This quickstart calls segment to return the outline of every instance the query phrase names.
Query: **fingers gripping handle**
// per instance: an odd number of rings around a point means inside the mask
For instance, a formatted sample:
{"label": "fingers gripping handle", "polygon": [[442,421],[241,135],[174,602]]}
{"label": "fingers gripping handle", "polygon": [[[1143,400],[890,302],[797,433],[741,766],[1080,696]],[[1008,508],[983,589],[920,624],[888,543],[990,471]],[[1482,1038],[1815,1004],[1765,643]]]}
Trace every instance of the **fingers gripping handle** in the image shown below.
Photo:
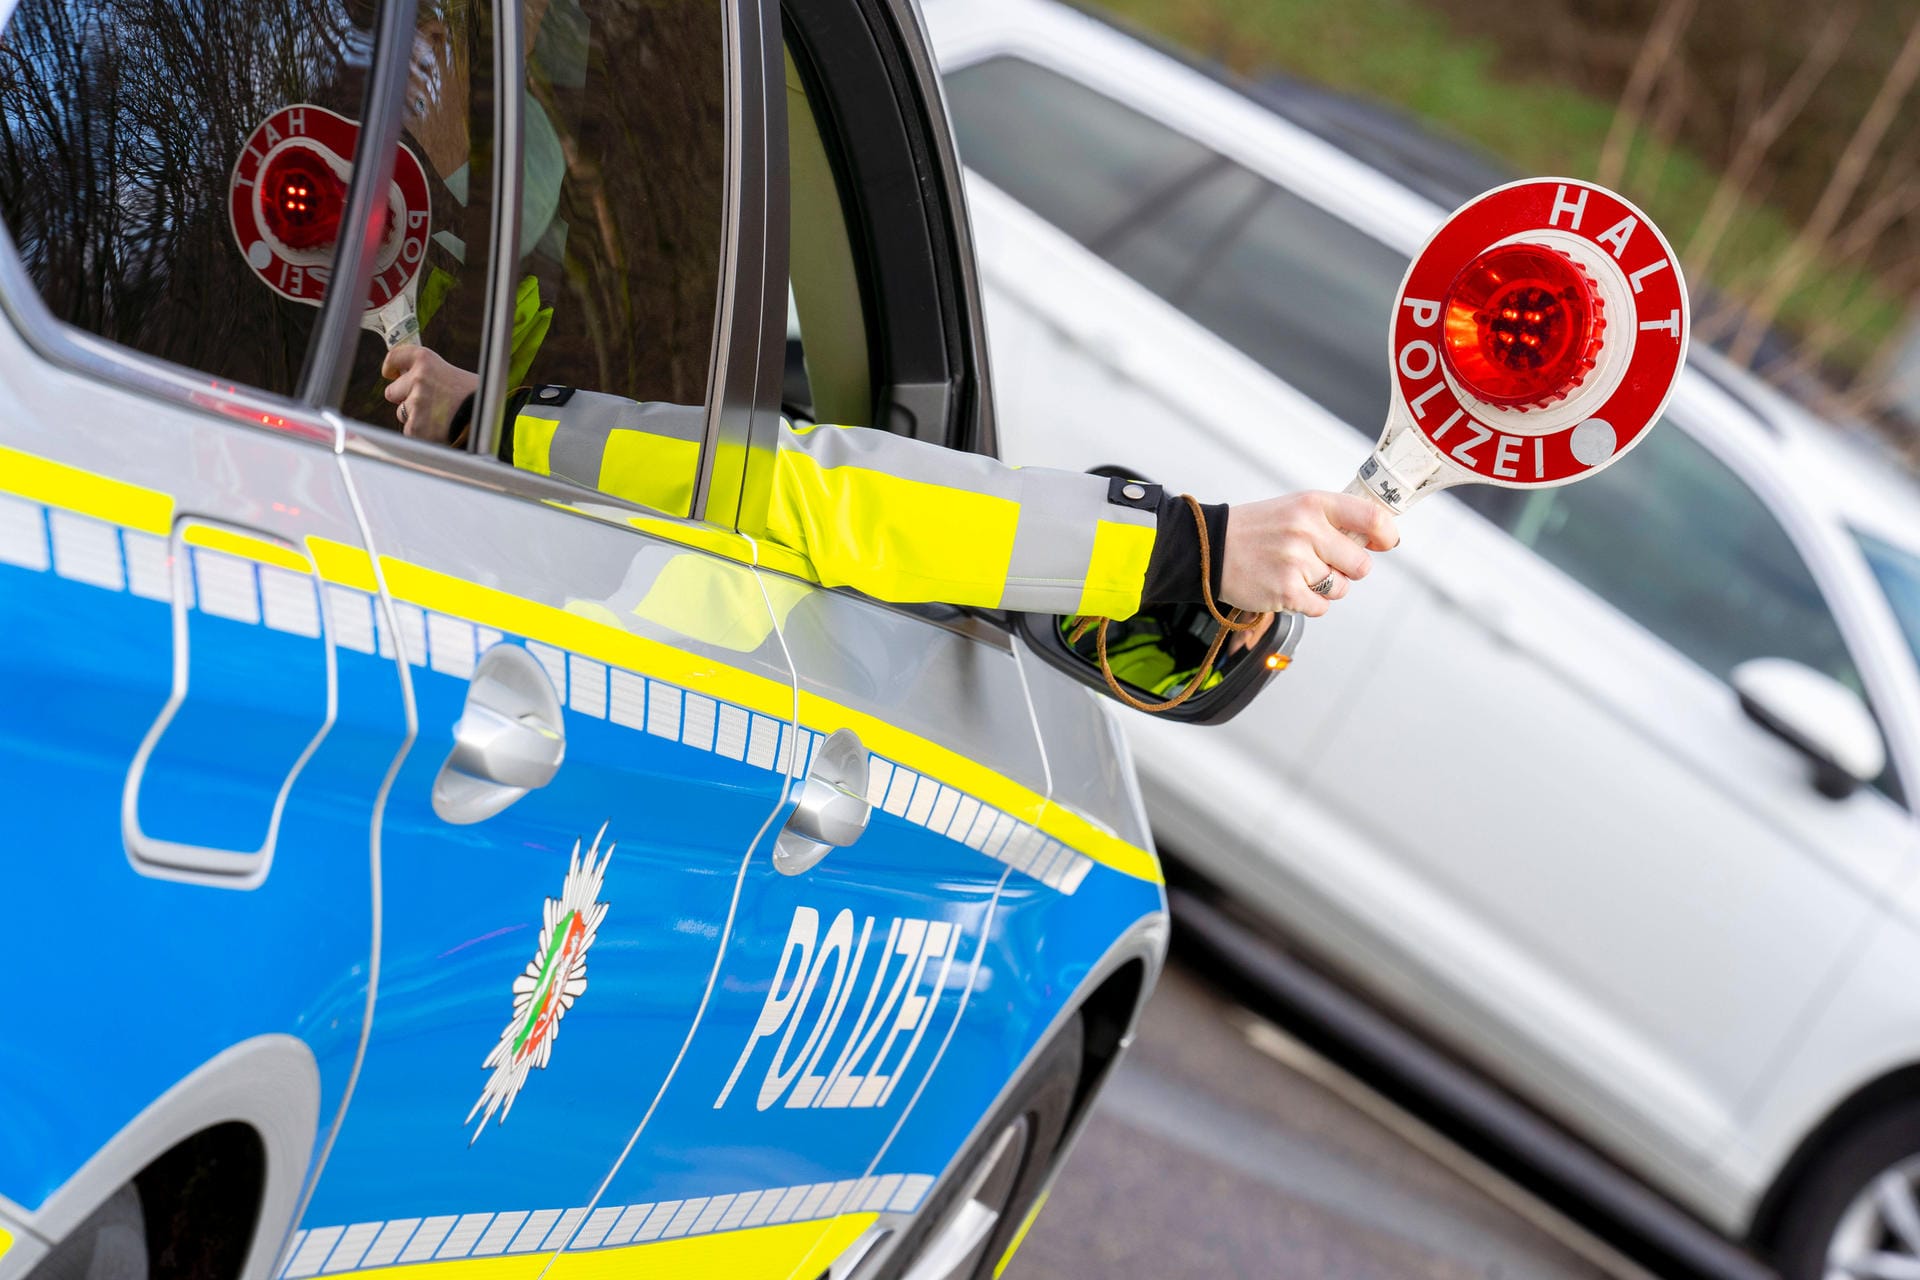
{"label": "fingers gripping handle", "polygon": [[[1391,514],[1398,515],[1397,511],[1383,500],[1361,475],[1357,474],[1341,492],[1345,495],[1365,498],[1384,508]],[[1366,546],[1367,540],[1365,533],[1348,529],[1343,530],[1352,541]]]}

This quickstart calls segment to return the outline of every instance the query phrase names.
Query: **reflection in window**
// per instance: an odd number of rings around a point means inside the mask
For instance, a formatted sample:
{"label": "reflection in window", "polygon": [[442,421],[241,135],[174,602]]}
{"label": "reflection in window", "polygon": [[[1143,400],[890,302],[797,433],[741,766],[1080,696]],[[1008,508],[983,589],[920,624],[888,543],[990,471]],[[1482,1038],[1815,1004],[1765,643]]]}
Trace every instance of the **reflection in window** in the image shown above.
{"label": "reflection in window", "polygon": [[220,4],[179,5],[159,0],[26,0],[8,21],[0,47],[0,213],[33,281],[56,318],[147,354],[178,362],[219,378],[284,394],[294,391],[317,310],[272,292],[241,258],[227,210],[228,184],[244,141],[263,120],[282,107],[306,101],[358,119],[371,50],[370,8],[329,0],[223,0]]}
{"label": "reflection in window", "polygon": [[1372,438],[1385,421],[1390,395],[1387,341],[1393,303],[1407,260],[1340,219],[1278,187],[1268,185],[1265,199],[1252,211],[1235,237],[1173,295],[1173,301],[1203,324],[1356,429]]}
{"label": "reflection in window", "polygon": [[1176,132],[1075,82],[1021,60],[1001,57],[960,69],[946,79],[949,107],[964,162],[1006,192],[1083,243],[1090,243],[1155,194],[1174,190],[1213,161],[1212,152]]}
{"label": "reflection in window", "polygon": [[[725,78],[720,8],[709,0],[552,0],[525,9],[526,69],[523,94],[524,133],[512,299],[508,416],[498,437],[502,456],[519,466],[685,515],[696,471],[714,322],[720,256]],[[459,443],[468,429],[488,274],[475,260],[485,247],[486,149],[476,132],[495,89],[483,70],[486,41],[457,22],[426,18],[418,41],[406,139],[424,153],[448,199],[435,209],[433,247],[420,298],[421,353],[383,352],[377,339],[363,341],[359,379],[392,401],[400,385],[445,386],[403,424],[410,435]],[[401,381],[389,388],[380,378],[381,360]]]}
{"label": "reflection in window", "polygon": [[1724,681],[1742,661],[1763,656],[1796,660],[1862,693],[1862,682],[1810,571],[1768,508],[1712,454],[1679,429],[1660,422],[1633,453],[1599,474],[1571,486],[1528,493],[1511,526],[1512,535]]}

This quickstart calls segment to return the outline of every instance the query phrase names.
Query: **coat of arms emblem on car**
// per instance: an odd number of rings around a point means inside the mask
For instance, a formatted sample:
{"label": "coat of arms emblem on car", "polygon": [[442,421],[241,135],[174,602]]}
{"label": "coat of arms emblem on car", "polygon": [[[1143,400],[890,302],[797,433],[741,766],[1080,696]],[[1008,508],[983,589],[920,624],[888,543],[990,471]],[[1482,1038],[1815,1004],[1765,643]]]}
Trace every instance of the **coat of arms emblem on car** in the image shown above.
{"label": "coat of arms emblem on car", "polygon": [[587,987],[586,955],[607,912],[608,903],[596,901],[615,846],[609,844],[604,855],[600,851],[604,824],[583,859],[579,840],[575,843],[560,897],[546,899],[534,957],[513,983],[513,1013],[501,1036],[481,1065],[492,1072],[466,1120],[481,1115],[471,1143],[497,1111],[502,1124],[534,1068],[545,1068],[550,1061],[559,1023]]}

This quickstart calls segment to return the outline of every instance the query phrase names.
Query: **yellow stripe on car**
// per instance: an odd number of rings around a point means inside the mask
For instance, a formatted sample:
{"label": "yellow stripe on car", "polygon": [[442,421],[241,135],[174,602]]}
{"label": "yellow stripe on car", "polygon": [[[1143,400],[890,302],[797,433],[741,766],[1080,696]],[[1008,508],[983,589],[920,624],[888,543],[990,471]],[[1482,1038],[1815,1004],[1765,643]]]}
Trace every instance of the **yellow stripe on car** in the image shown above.
{"label": "yellow stripe on car", "polygon": [[183,536],[189,545],[213,550],[306,574],[313,574],[315,567],[310,559],[289,547],[269,540],[213,525],[189,522]]}
{"label": "yellow stripe on car", "polygon": [[0,489],[41,503],[154,534],[167,535],[171,532],[174,502],[171,495],[16,450],[0,447]]}
{"label": "yellow stripe on car", "polygon": [[[381,557],[381,566],[394,599],[650,676],[786,721],[794,714],[794,692],[790,686],[721,661],[639,635],[611,620],[539,602],[391,557]],[[940,782],[1043,833],[1096,862],[1134,878],[1159,883],[1163,877],[1156,857],[1010,778],[902,727],[804,690],[798,698],[801,726],[823,734],[844,726],[856,730],[872,752]],[[0,448],[0,491],[161,537],[170,535],[175,504],[170,495],[13,450]],[[370,558],[361,548],[320,538],[306,539],[307,556],[272,541],[206,525],[191,525],[184,534],[188,542],[211,551],[311,573],[316,567],[325,581],[372,594],[377,589]],[[648,532],[683,543],[698,532],[665,521],[648,521]]]}
{"label": "yellow stripe on car", "polygon": [[832,1261],[877,1221],[876,1213],[845,1214],[828,1222],[807,1221],[657,1242],[640,1246],[561,1253],[546,1274],[559,1280],[609,1280],[642,1274],[650,1280],[707,1280],[711,1277],[745,1280],[786,1280],[790,1275],[810,1279],[824,1273]]}

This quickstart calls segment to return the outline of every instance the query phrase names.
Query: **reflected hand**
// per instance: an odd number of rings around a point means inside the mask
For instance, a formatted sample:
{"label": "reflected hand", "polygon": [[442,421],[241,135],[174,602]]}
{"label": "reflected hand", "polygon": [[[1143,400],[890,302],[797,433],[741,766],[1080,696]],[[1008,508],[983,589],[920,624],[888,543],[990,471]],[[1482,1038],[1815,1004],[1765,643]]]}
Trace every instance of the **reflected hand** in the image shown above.
{"label": "reflected hand", "polygon": [[[1383,551],[1398,545],[1399,537],[1392,514],[1369,499],[1327,492],[1309,491],[1230,508],[1223,567],[1221,598],[1226,603],[1255,612],[1292,611],[1315,617],[1325,614],[1331,601],[1345,596],[1351,581],[1364,577],[1371,569],[1371,556],[1348,535],[1359,535],[1372,550]],[[1310,588],[1331,574],[1334,580],[1323,596]]]}
{"label": "reflected hand", "polygon": [[461,403],[477,389],[477,375],[453,365],[430,349],[416,343],[405,343],[390,350],[383,363],[381,375],[392,380],[383,393],[386,400],[396,405],[396,418],[406,435],[436,443],[446,443],[450,421]]}

